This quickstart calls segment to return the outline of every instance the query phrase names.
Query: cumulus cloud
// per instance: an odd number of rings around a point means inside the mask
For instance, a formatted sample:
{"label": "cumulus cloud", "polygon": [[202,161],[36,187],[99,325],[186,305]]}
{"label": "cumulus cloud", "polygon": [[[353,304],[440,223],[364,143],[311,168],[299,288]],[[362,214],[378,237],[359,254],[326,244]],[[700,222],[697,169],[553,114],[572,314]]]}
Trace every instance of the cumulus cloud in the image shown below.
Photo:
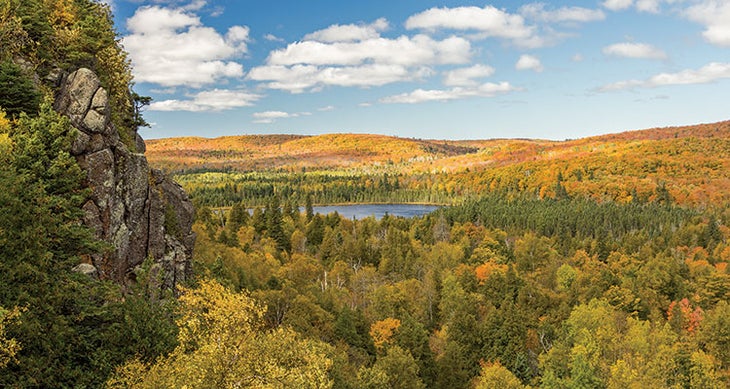
{"label": "cumulus cloud", "polygon": [[265,64],[251,69],[246,77],[250,80],[261,81],[266,88],[285,90],[295,93],[319,90],[326,86],[354,86],[361,87],[380,86],[395,82],[416,80],[431,75],[434,71],[429,66],[445,64],[463,64],[469,62],[472,54],[471,43],[462,37],[451,37],[441,40],[437,40],[422,34],[411,36],[402,36],[392,39],[380,36],[379,32],[387,27],[387,21],[380,19],[369,25],[335,25],[308,35],[305,40],[292,43],[283,48],[271,52]]}
{"label": "cumulus cloud", "polygon": [[408,104],[412,104],[437,101],[442,102],[473,97],[490,97],[518,90],[507,82],[501,82],[499,83],[485,83],[476,87],[457,87],[445,90],[435,89],[431,90],[417,89],[409,93],[400,94],[386,97],[379,100],[382,103],[391,104],[395,103]]}
{"label": "cumulus cloud", "polygon": [[520,7],[520,14],[529,19],[550,23],[564,23],[566,22],[581,23],[604,20],[605,16],[604,12],[600,10],[584,8],[575,6],[571,7],[564,7],[554,10],[547,10],[544,3],[532,3]]}
{"label": "cumulus cloud", "polygon": [[636,6],[637,10],[645,12],[658,13],[661,0],[636,0]]}
{"label": "cumulus cloud", "polygon": [[544,70],[543,66],[541,62],[538,57],[531,55],[525,54],[521,55],[515,65],[515,69],[520,70],[532,70],[536,72],[541,72]]}
{"label": "cumulus cloud", "polygon": [[222,111],[253,105],[253,103],[261,98],[261,96],[243,91],[239,91],[220,89],[216,89],[209,91],[203,91],[193,95],[190,99],[184,100],[173,99],[153,102],[149,105],[149,110],[154,111],[180,111],[199,112]]}
{"label": "cumulus cloud", "polygon": [[328,105],[328,106],[321,107],[317,109],[318,111],[323,112],[333,111],[336,108],[332,105]]}
{"label": "cumulus cloud", "polygon": [[607,0],[602,3],[604,7],[608,9],[613,11],[617,11],[626,9],[630,8],[633,4],[633,0]]}
{"label": "cumulus cloud", "polygon": [[372,64],[357,66],[336,67],[328,66],[324,67],[311,65],[295,65],[290,67],[277,65],[252,68],[247,77],[252,80],[265,82],[264,86],[271,89],[285,90],[294,93],[301,93],[308,90],[316,91],[326,86],[361,87],[380,86],[401,81],[417,80],[432,74],[431,68],[423,67],[416,69],[411,69],[401,65],[385,65]]}
{"label": "cumulus cloud", "polygon": [[603,7],[613,11],[619,11],[634,7],[639,11],[643,12],[656,13],[660,12],[661,3],[675,3],[685,1],[683,0],[611,0],[607,0],[602,3]]}
{"label": "cumulus cloud", "polygon": [[[482,8],[474,6],[432,8],[409,17],[405,23],[406,29],[417,29],[431,32],[443,30],[453,30],[470,32],[470,39],[478,39],[495,38],[505,40],[516,46],[531,49],[552,45],[569,35],[556,31],[550,27],[549,23],[579,23],[600,20],[606,18],[601,10],[595,10],[579,7],[564,7],[554,10],[548,10],[543,3],[531,3],[520,8],[520,13],[513,14],[489,5]],[[527,24],[525,17],[541,24],[539,25]]]}
{"label": "cumulus cloud", "polygon": [[703,37],[712,44],[725,47],[730,47],[730,2],[722,0],[705,0],[688,8],[684,13],[689,19],[704,25]]}
{"label": "cumulus cloud", "polygon": [[451,37],[441,41],[435,40],[425,35],[417,35],[413,37],[402,36],[395,39],[390,39],[379,37],[353,42],[341,42],[327,43],[315,41],[306,41],[289,44],[286,48],[272,52],[267,61],[269,65],[291,65],[300,64],[323,65],[356,65],[368,62],[380,64],[394,64],[406,66],[411,66],[421,64],[456,64],[468,62],[471,54],[471,46],[467,40],[459,37]]}
{"label": "cumulus cloud", "polygon": [[445,73],[443,83],[448,86],[473,86],[478,84],[477,79],[488,77],[494,74],[495,70],[494,68],[486,65],[478,64],[470,67],[462,68],[452,70]]}
{"label": "cumulus cloud", "polygon": [[[274,122],[278,119],[292,118],[302,115],[298,113],[290,113],[282,111],[265,111],[263,112],[257,112],[252,115],[256,120],[252,121],[255,123],[264,124],[269,124]],[[302,113],[305,115],[310,115],[310,113]]]}
{"label": "cumulus cloud", "polygon": [[224,36],[212,28],[204,26],[199,17],[180,8],[173,9],[156,6],[146,6],[138,9],[126,24],[131,33],[122,39],[122,44],[129,53],[134,66],[134,77],[139,82],[148,82],[166,86],[185,86],[198,87],[216,82],[222,79],[243,76],[243,66],[229,59],[246,54],[249,37],[249,28],[244,26],[232,26]]}
{"label": "cumulus cloud", "polygon": [[712,62],[698,69],[688,69],[674,73],[661,73],[645,80],[633,80],[621,81],[598,88],[598,92],[604,92],[640,88],[652,88],[664,86],[700,84],[709,83],[724,79],[730,78],[730,63],[726,63]]}
{"label": "cumulus cloud", "polygon": [[535,34],[535,27],[526,25],[523,16],[508,13],[492,6],[488,5],[483,8],[472,6],[449,8],[432,8],[407,18],[405,25],[406,29],[438,30],[442,29],[476,31],[481,33],[486,37],[493,37],[516,40],[529,39]]}
{"label": "cumulus cloud", "polygon": [[379,37],[381,32],[387,29],[389,25],[388,21],[384,18],[380,18],[371,24],[367,25],[356,25],[352,24],[344,25],[333,25],[325,29],[321,30],[305,35],[304,40],[311,40],[328,43],[341,42],[349,42],[360,41]]}
{"label": "cumulus cloud", "polygon": [[667,59],[667,54],[662,50],[648,44],[640,43],[618,43],[603,48],[602,52],[606,55],[625,58],[650,59],[655,59],[662,60]]}

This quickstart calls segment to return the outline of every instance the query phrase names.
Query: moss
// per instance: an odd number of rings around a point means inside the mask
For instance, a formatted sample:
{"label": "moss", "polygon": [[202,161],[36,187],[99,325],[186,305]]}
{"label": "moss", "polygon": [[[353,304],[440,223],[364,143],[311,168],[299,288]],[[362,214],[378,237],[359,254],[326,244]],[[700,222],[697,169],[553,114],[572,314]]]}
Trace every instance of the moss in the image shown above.
{"label": "moss", "polygon": [[175,237],[179,240],[182,240],[182,232],[178,218],[177,214],[174,208],[171,204],[167,203],[165,206],[164,219],[164,227],[167,234]]}

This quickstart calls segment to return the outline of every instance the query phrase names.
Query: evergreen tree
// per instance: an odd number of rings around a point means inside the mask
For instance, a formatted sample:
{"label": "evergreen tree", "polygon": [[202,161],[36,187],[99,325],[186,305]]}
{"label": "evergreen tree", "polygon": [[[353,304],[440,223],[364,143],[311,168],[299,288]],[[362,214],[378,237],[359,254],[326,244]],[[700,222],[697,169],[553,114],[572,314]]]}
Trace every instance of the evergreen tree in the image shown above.
{"label": "evergreen tree", "polygon": [[6,328],[9,336],[19,342],[22,348],[16,355],[17,362],[12,362],[0,371],[0,387],[99,387],[115,366],[136,353],[149,361],[155,358],[167,347],[161,345],[166,339],[159,333],[165,331],[152,305],[132,303],[132,298],[123,303],[117,286],[94,280],[71,270],[86,256],[99,252],[102,247],[81,223],[81,207],[88,192],[80,187],[84,175],[68,151],[74,134],[67,120],[54,112],[48,104],[43,104],[38,116],[32,119],[21,113],[19,122],[1,144],[4,151],[0,157],[0,244],[0,306],[19,306],[24,308],[22,319]]}
{"label": "evergreen tree", "polygon": [[284,233],[282,212],[280,206],[280,202],[278,196],[273,196],[269,204],[266,209],[266,228],[268,236],[275,240],[278,249],[284,251],[291,251],[289,237]]}
{"label": "evergreen tree", "polygon": [[21,69],[10,60],[0,62],[0,108],[4,110],[9,116],[17,118],[22,112],[32,116],[36,115],[40,104],[40,95],[30,78],[25,75]]}
{"label": "evergreen tree", "polygon": [[307,194],[306,199],[306,203],[305,207],[306,217],[307,222],[311,222],[311,221],[314,216],[314,212],[312,202],[312,198],[311,194]]}

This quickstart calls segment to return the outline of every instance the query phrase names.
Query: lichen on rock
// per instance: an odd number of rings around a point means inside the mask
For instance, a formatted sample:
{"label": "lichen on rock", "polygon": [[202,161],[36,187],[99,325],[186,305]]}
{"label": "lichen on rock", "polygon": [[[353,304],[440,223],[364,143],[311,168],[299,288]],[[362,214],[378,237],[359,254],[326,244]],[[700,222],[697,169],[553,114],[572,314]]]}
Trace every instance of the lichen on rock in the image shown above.
{"label": "lichen on rock", "polygon": [[112,248],[107,252],[92,257],[93,266],[97,269],[99,278],[110,279],[123,284],[130,282],[134,277],[134,269],[150,257],[164,273],[163,288],[172,288],[192,275],[191,259],[195,236],[192,230],[194,209],[187,195],[179,185],[161,172],[150,168],[144,155],[144,142],[138,134],[134,133],[138,152],[129,149],[121,140],[110,118],[111,110],[107,92],[93,71],[83,68],[66,76],[63,80],[55,101],[54,108],[69,118],[72,124],[78,131],[78,135],[70,150],[86,174],[86,185],[91,191],[90,199],[84,206],[84,224]]}

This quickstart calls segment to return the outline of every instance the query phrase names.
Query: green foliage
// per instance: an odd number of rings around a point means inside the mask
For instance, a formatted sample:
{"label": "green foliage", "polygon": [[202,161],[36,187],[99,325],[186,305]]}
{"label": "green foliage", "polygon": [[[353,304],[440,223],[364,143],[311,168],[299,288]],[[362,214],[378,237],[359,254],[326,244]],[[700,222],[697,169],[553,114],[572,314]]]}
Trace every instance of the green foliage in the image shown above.
{"label": "green foliage", "polygon": [[[417,188],[402,187],[398,182],[406,178],[399,176],[386,176],[345,171],[324,171],[299,173],[265,172],[235,173],[231,172],[209,171],[202,169],[192,171],[176,172],[175,178],[191,196],[202,204],[213,207],[229,207],[241,201],[250,207],[266,205],[274,195],[291,200],[295,203],[307,205],[319,204],[356,203],[429,203],[446,204],[453,203],[459,199],[446,191],[424,186]],[[428,179],[427,175],[408,177],[415,182]],[[306,215],[313,215],[313,211]]]}
{"label": "green foliage", "polygon": [[[287,211],[271,217],[272,200],[246,221],[239,221],[240,205],[223,215],[202,214],[196,229],[214,229],[216,235],[236,224],[240,247],[226,247],[203,238],[198,242],[196,259],[235,284],[253,290],[252,295],[267,306],[266,320],[269,328],[292,328],[309,337],[335,345],[347,356],[339,359],[335,383],[344,387],[391,387],[392,371],[417,372],[416,386],[466,388],[481,374],[480,366],[495,366],[488,375],[507,384],[553,387],[654,387],[689,386],[691,382],[724,383],[724,306],[720,304],[725,276],[724,242],[725,220],[719,213],[648,203],[597,203],[578,198],[540,200],[518,196],[510,199],[488,194],[483,199],[414,219],[395,218],[348,220],[335,215],[297,215]],[[271,234],[278,226],[291,238],[291,253],[278,245]],[[671,302],[694,298],[680,316],[667,318]],[[374,352],[368,328],[378,323],[378,351]],[[225,228],[211,221],[218,216],[229,219]],[[385,323],[399,323],[396,330],[386,331]],[[707,222],[714,217],[715,228],[710,231]],[[386,358],[390,349],[399,357]]]}
{"label": "green foliage", "polygon": [[11,117],[18,117],[21,113],[25,113],[29,115],[35,115],[38,110],[40,102],[40,94],[37,90],[31,79],[23,72],[21,68],[10,61],[8,60],[0,62],[0,107]]}
{"label": "green foliage", "polygon": [[[367,375],[373,377],[378,377],[377,380],[382,380],[382,376],[387,377],[386,387],[396,389],[421,389],[425,387],[418,374],[419,369],[412,355],[406,350],[404,350],[398,346],[393,346],[388,348],[387,352],[384,356],[380,356],[371,369],[373,371]],[[371,384],[365,384],[370,387],[375,386]]]}
{"label": "green foliage", "polygon": [[85,257],[100,252],[102,247],[81,223],[81,206],[86,200],[88,191],[81,188],[83,173],[67,150],[74,135],[67,120],[54,112],[48,104],[43,104],[37,117],[31,118],[22,113],[16,125],[10,126],[2,145],[5,151],[0,168],[0,232],[0,273],[0,306],[19,306],[24,312],[20,321],[11,323],[6,328],[7,334],[22,346],[12,361],[0,371],[0,386],[17,387],[59,387],[100,386],[114,367],[135,354],[146,360],[153,360],[170,349],[175,336],[171,315],[160,302],[151,301],[146,295],[132,293],[123,299],[118,287],[105,282],[96,281],[71,271]]}
{"label": "green foliage", "polygon": [[[62,71],[71,72],[82,67],[90,68],[99,76],[102,86],[107,90],[113,123],[117,129],[122,140],[130,150],[135,150],[135,133],[138,126],[147,125],[141,115],[142,108],[150,102],[149,98],[130,92],[132,81],[130,61],[118,42],[109,5],[93,0],[3,0],[0,4],[0,73],[0,106],[11,116],[17,116],[21,111],[33,116],[37,110],[40,94],[31,80],[33,75],[42,80],[52,72],[56,78]],[[21,72],[11,61],[22,61],[25,71]],[[46,95],[52,95],[53,91],[45,87]],[[53,89],[57,85],[45,85]]]}

